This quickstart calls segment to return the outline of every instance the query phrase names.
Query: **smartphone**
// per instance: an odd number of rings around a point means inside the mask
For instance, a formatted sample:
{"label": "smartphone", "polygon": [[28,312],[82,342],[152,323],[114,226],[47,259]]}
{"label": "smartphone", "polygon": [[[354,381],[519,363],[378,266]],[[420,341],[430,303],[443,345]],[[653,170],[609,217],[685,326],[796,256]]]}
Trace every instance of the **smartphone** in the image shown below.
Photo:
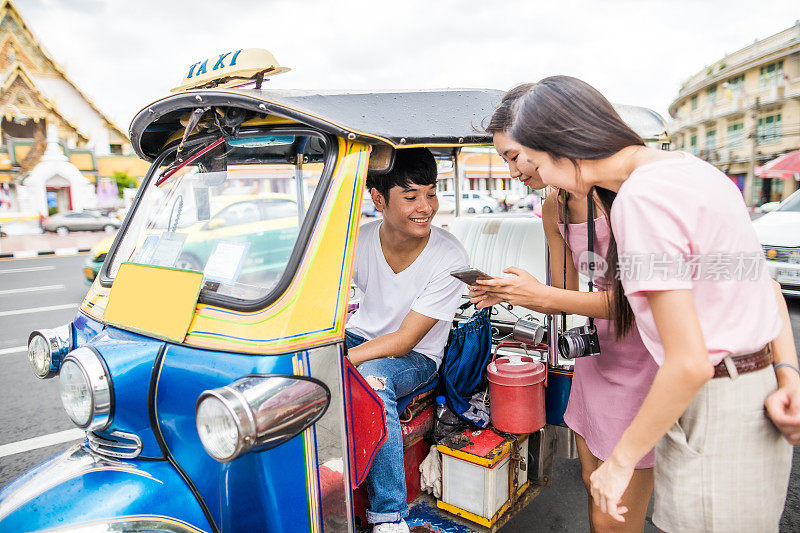
{"label": "smartphone", "polygon": [[450,275],[469,285],[474,285],[477,280],[482,279],[492,279],[492,276],[489,275],[476,268],[470,268],[466,269],[460,270],[450,272]]}

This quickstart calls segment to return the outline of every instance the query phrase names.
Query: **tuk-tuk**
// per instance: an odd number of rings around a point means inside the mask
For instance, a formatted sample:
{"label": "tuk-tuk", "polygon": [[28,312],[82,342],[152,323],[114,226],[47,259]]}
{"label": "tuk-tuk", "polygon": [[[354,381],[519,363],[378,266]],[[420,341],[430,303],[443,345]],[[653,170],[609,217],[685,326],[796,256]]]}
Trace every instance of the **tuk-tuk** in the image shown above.
{"label": "tuk-tuk", "polygon": [[[131,122],[130,139],[138,155],[153,163],[102,266],[72,322],[54,330],[35,330],[29,337],[29,357],[33,371],[42,379],[58,376],[62,402],[73,423],[86,430],[86,439],[22,475],[0,491],[0,531],[167,531],[171,532],[300,531],[358,531],[368,526],[363,522],[364,492],[359,488],[385,435],[383,406],[375,393],[345,357],[344,332],[350,306],[352,270],[367,172],[388,170],[396,150],[421,146],[455,163],[456,191],[459,186],[458,152],[465,147],[491,145],[491,139],[479,126],[501,99],[501,90],[456,89],[397,92],[312,92],[265,90],[264,79],[286,71],[264,50],[237,50],[193,64],[176,92],[145,107]],[[490,495],[497,501],[488,517],[436,501],[419,490],[419,468],[432,443],[433,408],[430,393],[423,399],[405,398],[404,447],[412,513],[408,524],[450,531],[495,531],[523,507],[548,480],[547,467],[558,447],[549,425],[526,443],[528,452],[520,456],[517,437],[501,435],[508,473]],[[558,367],[555,352],[538,345],[539,357]],[[546,251],[542,245],[533,258],[542,272]],[[497,318],[498,338],[509,325]]]}

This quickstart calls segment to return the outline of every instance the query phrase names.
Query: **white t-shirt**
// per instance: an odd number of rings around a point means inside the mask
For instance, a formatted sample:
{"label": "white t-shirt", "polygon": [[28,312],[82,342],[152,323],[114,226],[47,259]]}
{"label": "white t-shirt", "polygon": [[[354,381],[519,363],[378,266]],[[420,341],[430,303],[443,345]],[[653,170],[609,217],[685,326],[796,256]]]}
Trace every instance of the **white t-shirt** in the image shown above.
{"label": "white t-shirt", "polygon": [[440,364],[454,316],[461,297],[465,290],[464,283],[451,276],[450,271],[468,268],[469,260],[467,252],[455,237],[443,229],[433,226],[427,245],[412,264],[399,273],[395,273],[386,261],[380,242],[379,231],[382,221],[378,220],[361,226],[354,269],[353,281],[363,294],[358,309],[350,318],[345,329],[368,340],[398,331],[403,320],[411,310],[438,321],[413,349]]}

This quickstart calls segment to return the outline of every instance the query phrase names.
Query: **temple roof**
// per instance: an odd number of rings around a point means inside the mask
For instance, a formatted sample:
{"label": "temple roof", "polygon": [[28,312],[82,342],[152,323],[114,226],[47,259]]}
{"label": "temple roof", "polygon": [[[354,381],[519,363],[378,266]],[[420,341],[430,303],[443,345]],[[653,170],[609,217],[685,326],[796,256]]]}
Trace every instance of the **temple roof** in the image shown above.
{"label": "temple roof", "polygon": [[77,87],[35,37],[11,0],[4,0],[0,8],[0,84],[5,85],[21,72],[59,116],[100,151],[107,150],[111,133],[115,134],[124,139],[127,137],[124,131],[120,128],[96,106],[92,100]]}

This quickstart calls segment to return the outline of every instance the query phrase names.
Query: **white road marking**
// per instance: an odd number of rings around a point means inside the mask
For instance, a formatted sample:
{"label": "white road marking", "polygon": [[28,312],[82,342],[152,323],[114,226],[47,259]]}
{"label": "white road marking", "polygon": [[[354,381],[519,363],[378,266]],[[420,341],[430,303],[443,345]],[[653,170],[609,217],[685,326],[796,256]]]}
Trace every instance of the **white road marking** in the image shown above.
{"label": "white road marking", "polygon": [[4,445],[0,445],[0,458],[16,454],[30,451],[54,445],[82,439],[85,437],[85,431],[78,428],[72,429],[10,443]]}
{"label": "white road marking", "polygon": [[5,316],[27,314],[50,311],[70,309],[79,307],[79,304],[62,304],[64,305],[59,305],[39,307],[6,311],[0,311],[0,317]]}
{"label": "white road marking", "polygon": [[4,355],[18,353],[27,351],[28,347],[23,345],[24,346],[19,346],[15,347],[0,349],[0,355]]}
{"label": "white road marking", "polygon": [[38,286],[4,290],[0,290],[0,295],[11,294],[23,293],[28,292],[45,291],[52,290],[60,290],[65,288],[65,285],[61,284],[56,285]]}
{"label": "white road marking", "polygon": [[0,270],[0,274],[16,273],[54,270],[56,266],[39,266],[35,267],[19,268]]}

